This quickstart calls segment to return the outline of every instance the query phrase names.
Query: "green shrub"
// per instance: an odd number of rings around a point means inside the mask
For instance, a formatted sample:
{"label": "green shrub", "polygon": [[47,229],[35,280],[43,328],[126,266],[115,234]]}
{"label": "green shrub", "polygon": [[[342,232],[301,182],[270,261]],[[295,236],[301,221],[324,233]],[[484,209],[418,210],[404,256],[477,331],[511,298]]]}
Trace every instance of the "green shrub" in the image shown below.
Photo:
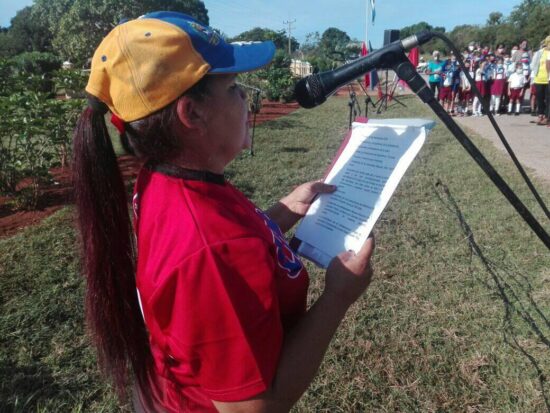
{"label": "green shrub", "polygon": [[63,69],[53,72],[53,78],[56,94],[60,95],[61,94],[68,98],[84,98],[84,91],[88,78],[88,74],[79,69]]}
{"label": "green shrub", "polygon": [[291,73],[289,68],[274,68],[268,70],[266,75],[268,83],[266,90],[267,98],[272,101],[280,101],[289,102],[293,100],[293,92],[295,81]]}
{"label": "green shrub", "polygon": [[10,96],[16,93],[22,93],[26,91],[31,91],[48,94],[53,97],[54,85],[51,73],[36,73],[32,71],[28,71],[24,70],[24,64],[15,62],[14,59],[0,59],[0,96]]}
{"label": "green shrub", "polygon": [[239,80],[244,84],[261,89],[264,97],[271,101],[278,101],[289,102],[294,100],[294,87],[296,80],[293,76],[290,70],[290,66],[291,60],[287,54],[281,50],[277,50],[271,64],[265,69],[250,73],[240,75]]}
{"label": "green shrub", "polygon": [[67,167],[72,154],[72,135],[79,116],[83,109],[85,104],[84,99],[76,99],[60,100],[48,99],[45,103],[42,109],[44,114],[42,129],[49,139],[47,143],[50,147],[50,151],[54,154],[50,167],[58,166]]}
{"label": "green shrub", "polygon": [[61,60],[55,55],[51,53],[33,52],[25,52],[13,57],[9,59],[0,59],[0,96],[9,96],[15,93],[30,91],[45,93],[53,98],[56,87],[56,83],[63,83],[61,79],[65,79],[70,76],[76,79],[76,75],[68,74],[58,75],[61,64]]}
{"label": "green shrub", "polygon": [[[28,92],[14,94],[8,97],[0,98],[0,109],[4,115],[0,121],[0,190],[5,194],[15,196],[18,207],[29,208],[36,208],[38,200],[38,190],[40,185],[49,180],[50,176],[48,170],[53,156],[48,149],[47,135],[44,135],[40,125],[42,119],[37,113],[43,101],[42,96],[35,93]],[[30,180],[23,190],[18,185],[25,178]]]}
{"label": "green shrub", "polygon": [[[71,134],[83,104],[81,100],[57,101],[40,92],[25,91],[14,93],[10,96],[0,97],[0,110],[3,115],[0,119],[0,192],[14,197],[17,207],[28,208],[37,208],[40,186],[52,179],[49,170],[54,166],[65,166],[70,156],[70,147]],[[23,179],[26,183],[21,187]]]}
{"label": "green shrub", "polygon": [[24,52],[10,59],[13,64],[15,69],[20,72],[24,72],[30,74],[43,75],[52,72],[61,68],[62,61],[59,57],[51,53],[43,52]]}

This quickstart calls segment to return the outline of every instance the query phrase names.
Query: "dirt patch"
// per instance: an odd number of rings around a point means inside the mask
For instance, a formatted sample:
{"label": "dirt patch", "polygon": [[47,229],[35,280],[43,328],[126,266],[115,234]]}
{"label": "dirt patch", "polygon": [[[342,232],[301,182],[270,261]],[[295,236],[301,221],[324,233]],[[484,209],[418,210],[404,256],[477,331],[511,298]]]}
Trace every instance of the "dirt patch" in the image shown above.
{"label": "dirt patch", "polygon": [[285,104],[283,103],[263,101],[262,103],[262,107],[260,111],[256,116],[256,126],[257,126],[267,121],[273,120],[279,118],[299,109],[298,103],[289,103]]}
{"label": "dirt patch", "polygon": [[[69,168],[57,168],[50,171],[53,178],[53,183],[42,188],[37,210],[23,211],[14,209],[10,198],[4,197],[0,197],[0,238],[12,235],[21,229],[38,223],[43,219],[51,215],[63,207],[72,203],[74,198],[71,176],[71,172]],[[262,108],[256,116],[256,126],[268,121],[276,119],[286,115],[300,108],[297,103],[286,104],[266,101],[262,103]],[[133,157],[127,156],[121,156],[118,160],[119,166],[125,180],[128,181],[135,178],[141,166]]]}

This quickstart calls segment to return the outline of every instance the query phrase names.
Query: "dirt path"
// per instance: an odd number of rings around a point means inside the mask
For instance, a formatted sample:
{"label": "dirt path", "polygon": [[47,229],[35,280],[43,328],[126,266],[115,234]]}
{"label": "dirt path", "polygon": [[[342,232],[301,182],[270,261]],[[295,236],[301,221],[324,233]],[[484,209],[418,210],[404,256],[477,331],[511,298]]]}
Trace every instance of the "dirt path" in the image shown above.
{"label": "dirt path", "polygon": [[[0,196],[0,238],[12,235],[24,227],[38,223],[43,219],[51,215],[63,207],[72,203],[73,197],[73,190],[71,182],[71,173],[68,168],[64,169],[58,168],[51,171],[55,183],[43,188],[39,202],[39,206],[36,210],[28,211],[19,211],[14,209],[9,198]],[[263,101],[261,112],[256,115],[256,125],[284,116],[294,111],[300,107],[295,103],[286,104]],[[127,156],[121,156],[119,159],[119,166],[126,181],[135,178],[139,170],[140,165],[133,157]]]}
{"label": "dirt path", "polygon": [[[503,115],[496,117],[497,122],[510,146],[523,167],[532,168],[533,172],[528,174],[537,176],[550,186],[550,128],[543,126],[539,126],[532,122],[538,118],[526,114],[522,114],[518,116],[513,116]],[[471,117],[456,117],[457,122],[468,129],[489,140],[500,150],[505,151],[504,146],[498,137],[487,117]]]}

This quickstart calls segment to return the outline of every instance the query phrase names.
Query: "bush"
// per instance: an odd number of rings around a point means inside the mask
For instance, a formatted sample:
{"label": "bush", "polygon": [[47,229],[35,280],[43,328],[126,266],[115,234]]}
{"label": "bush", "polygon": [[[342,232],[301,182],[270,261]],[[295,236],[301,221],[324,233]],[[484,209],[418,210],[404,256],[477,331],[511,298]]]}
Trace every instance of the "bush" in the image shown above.
{"label": "bush", "polygon": [[294,96],[294,89],[295,81],[291,73],[289,68],[274,68],[268,70],[266,75],[268,84],[266,89],[266,93],[268,100],[289,102],[293,100]]}
{"label": "bush", "polygon": [[291,61],[287,54],[281,50],[277,50],[270,66],[265,69],[250,73],[240,75],[240,81],[245,84],[262,90],[264,97],[271,101],[278,101],[289,102],[294,100],[294,87],[296,80],[293,76],[290,70],[290,65]]}
{"label": "bush", "polygon": [[267,81],[266,94],[268,100],[289,102],[294,99],[294,86],[296,82],[290,70],[291,59],[283,50],[277,50],[271,65],[265,70],[265,77]]}
{"label": "bush", "polygon": [[15,69],[20,72],[24,72],[30,74],[43,75],[52,72],[61,68],[61,59],[52,53],[42,52],[24,52],[10,59]]}
{"label": "bush", "polygon": [[16,93],[22,93],[26,91],[33,91],[47,94],[53,97],[54,87],[51,73],[36,73],[32,71],[27,71],[24,69],[25,65],[22,61],[18,63],[11,59],[0,59],[0,96],[10,96]]}
{"label": "bush", "polygon": [[32,52],[21,54],[11,59],[0,60],[0,141],[0,193],[14,197],[17,207],[30,208],[37,208],[40,186],[51,180],[49,170],[55,166],[66,166],[71,154],[72,131],[84,103],[81,99],[61,100],[53,99],[55,89],[59,87],[74,94],[81,93],[84,87],[85,77],[78,71],[59,71],[60,62],[53,54]]}
{"label": "bush", "polygon": [[[42,120],[35,111],[41,99],[40,95],[28,93],[20,93],[4,98],[0,98],[0,109],[4,115],[0,121],[0,191],[5,194],[15,196],[19,207],[32,208],[37,206],[39,186],[49,179],[49,167],[52,156],[48,151],[47,135],[42,134],[37,120]],[[22,189],[17,186],[25,178],[29,178],[29,185]]]}
{"label": "bush", "polygon": [[[0,110],[3,115],[0,119],[0,192],[15,197],[17,206],[25,208],[37,208],[40,186],[51,180],[49,169],[59,165],[65,166],[70,156],[70,147],[71,134],[83,104],[82,100],[60,101],[49,99],[47,94],[29,91],[15,93],[6,97],[0,97]],[[24,187],[20,187],[22,180],[26,181]]]}
{"label": "bush", "polygon": [[80,69],[62,69],[53,73],[53,78],[56,94],[60,94],[61,91],[66,98],[85,98],[84,90],[89,76]]}
{"label": "bush", "polygon": [[[0,96],[9,96],[14,93],[30,91],[45,93],[53,98],[56,88],[56,83],[63,83],[63,79],[71,76],[76,79],[77,74],[67,74],[59,75],[61,66],[61,60],[55,55],[51,53],[31,52],[25,52],[9,59],[0,59]],[[80,73],[79,77],[84,77]]]}

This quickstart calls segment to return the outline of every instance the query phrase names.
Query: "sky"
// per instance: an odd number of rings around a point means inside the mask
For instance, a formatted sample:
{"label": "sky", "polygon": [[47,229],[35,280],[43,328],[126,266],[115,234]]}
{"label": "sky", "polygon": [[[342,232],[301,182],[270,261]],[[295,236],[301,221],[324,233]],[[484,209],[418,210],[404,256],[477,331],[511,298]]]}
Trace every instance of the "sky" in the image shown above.
{"label": "sky", "polygon": [[[366,2],[371,0],[208,0],[203,0],[208,11],[211,26],[217,28],[230,37],[255,27],[262,27],[278,30],[288,29],[286,22],[292,21],[291,34],[301,43],[305,41],[307,34],[317,31],[321,34],[329,27],[335,27],[346,32],[352,38],[364,41],[366,34]],[[443,26],[449,31],[457,25],[466,24],[484,24],[491,12],[498,11],[507,17],[515,6],[520,4],[521,0],[401,0],[376,0],[376,16],[374,24],[368,25],[368,37],[375,49],[383,45],[384,29],[397,29],[424,21],[434,26]],[[8,28],[11,19],[17,11],[33,3],[33,0],[0,0],[0,26]]]}

